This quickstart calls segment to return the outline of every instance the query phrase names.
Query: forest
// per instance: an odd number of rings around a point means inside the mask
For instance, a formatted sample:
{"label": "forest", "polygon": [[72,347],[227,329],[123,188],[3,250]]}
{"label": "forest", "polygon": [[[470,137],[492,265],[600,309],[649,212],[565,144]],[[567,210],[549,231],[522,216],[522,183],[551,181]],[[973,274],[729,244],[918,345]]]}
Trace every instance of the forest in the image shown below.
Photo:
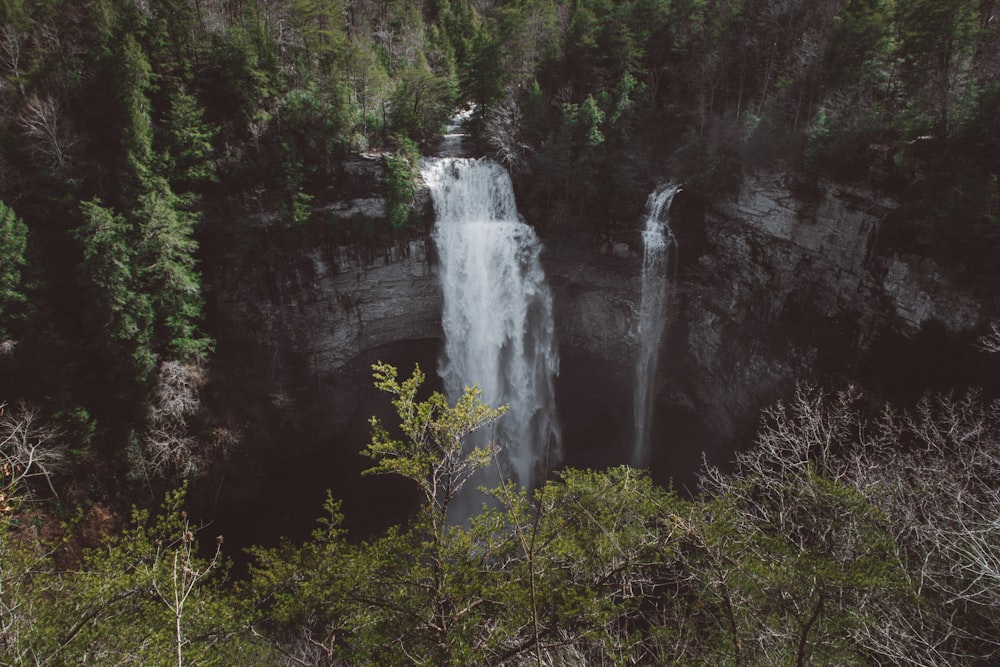
{"label": "forest", "polygon": [[[473,390],[454,406],[422,387],[422,374],[377,365],[374,380],[397,411],[398,423],[372,423],[372,472],[409,479],[423,499],[410,521],[362,540],[345,532],[334,490],[311,537],[267,547],[230,543],[199,528],[213,518],[187,516],[184,495],[239,439],[203,400],[216,346],[203,275],[227,253],[266,256],[261,227],[277,237],[329,225],[319,211],[336,193],[345,160],[359,153],[379,156],[387,168],[385,223],[327,230],[349,242],[374,243],[424,231],[429,223],[412,209],[421,153],[431,152],[457,108],[472,109],[467,129],[478,148],[511,171],[524,217],[549,238],[597,239],[620,221],[638,219],[647,192],[666,174],[682,174],[691,196],[705,200],[734,190],[756,169],[778,166],[793,171],[804,197],[823,179],[860,182],[890,193],[902,204],[881,226],[878,245],[934,258],[974,292],[991,296],[1000,285],[1000,7],[989,0],[0,0],[0,664],[435,664],[728,664],[987,665],[1000,653],[1000,404],[974,392],[933,395],[904,410],[853,388],[830,392],[808,385],[766,411],[754,442],[723,469],[706,466],[695,495],[659,487],[638,469],[558,470],[537,490],[498,485],[487,508],[464,525],[449,521],[449,502],[476,467],[495,466],[495,448],[466,452],[455,443],[500,419],[504,406],[484,406]],[[134,507],[131,522],[112,515],[98,528],[83,518],[88,507]],[[249,551],[247,572],[230,572],[230,553]],[[984,356],[1000,349],[996,335],[982,340]]]}

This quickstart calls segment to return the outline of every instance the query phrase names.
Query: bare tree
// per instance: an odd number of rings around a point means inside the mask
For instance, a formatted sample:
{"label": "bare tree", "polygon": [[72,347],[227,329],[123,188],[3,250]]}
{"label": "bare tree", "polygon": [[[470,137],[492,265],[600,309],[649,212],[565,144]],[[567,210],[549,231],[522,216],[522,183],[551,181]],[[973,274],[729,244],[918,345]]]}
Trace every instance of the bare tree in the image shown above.
{"label": "bare tree", "polygon": [[40,95],[32,94],[27,98],[26,103],[18,119],[18,123],[25,135],[32,140],[29,147],[32,153],[42,162],[46,162],[61,171],[70,161],[73,148],[79,140],[70,132],[60,107],[54,98],[48,95]]}
{"label": "bare tree", "polygon": [[987,352],[994,353],[1000,352],[1000,323],[992,323],[990,327],[990,332],[980,338],[978,342],[979,349]]}
{"label": "bare tree", "polygon": [[[781,657],[772,648],[798,639],[797,662],[809,655],[802,651],[823,615],[849,609],[855,622],[849,634],[857,649],[881,664],[920,665],[974,665],[1000,656],[1000,460],[1000,402],[986,402],[978,392],[925,397],[912,411],[901,413],[889,408],[869,418],[860,393],[853,389],[831,396],[810,386],[800,386],[792,400],[766,409],[755,447],[738,454],[734,473],[709,470],[704,481],[714,496],[736,507],[741,527],[736,534],[779,535],[799,553],[831,558],[840,572],[866,550],[885,550],[880,559],[888,566],[884,586],[854,586],[849,576],[838,589],[817,578],[816,586],[799,587],[799,599],[786,597],[793,589],[783,588],[777,605],[748,598],[729,582],[736,576],[754,582],[754,569],[733,571],[731,563],[739,558],[727,541],[708,563],[709,587],[717,592],[721,619],[727,618],[734,640],[732,657]],[[740,616],[760,619],[761,610],[776,606],[795,620],[790,628],[754,621],[752,634],[739,627]],[[891,547],[871,538],[874,529],[891,537]],[[734,536],[734,546],[755,549],[754,542]],[[700,549],[712,556],[712,543],[704,539]],[[842,489],[830,496],[828,488]]]}
{"label": "bare tree", "polygon": [[157,597],[166,607],[174,618],[174,634],[175,654],[177,667],[184,667],[184,647],[190,641],[185,637],[184,626],[185,608],[197,586],[208,576],[218,563],[223,540],[220,535],[216,540],[216,549],[210,560],[206,563],[199,562],[196,556],[197,544],[186,513],[182,512],[181,533],[174,543],[166,545],[159,543],[154,561],[149,571],[153,589]]}
{"label": "bare tree", "polygon": [[139,449],[139,465],[148,482],[150,477],[169,478],[173,476],[187,477],[197,474],[206,463],[212,443],[204,441],[194,435],[191,422],[201,409],[199,391],[205,380],[204,370],[199,365],[170,360],[161,363],[155,392],[149,409],[145,434]]}
{"label": "bare tree", "polygon": [[487,142],[495,151],[496,159],[500,162],[513,174],[523,171],[527,164],[528,153],[530,149],[520,136],[521,118],[521,110],[512,94],[508,94],[501,102],[488,111],[485,122],[485,137]]}
{"label": "bare tree", "polygon": [[65,469],[68,464],[68,460],[59,429],[40,422],[38,409],[22,404],[12,410],[7,409],[5,404],[0,404],[0,491],[6,494],[7,504],[16,496],[20,497],[31,493],[30,484],[35,480],[43,481],[54,496],[58,496],[52,481],[53,476]]}
{"label": "bare tree", "polygon": [[42,479],[55,495],[51,477],[64,468],[67,462],[59,431],[39,421],[37,410],[23,405],[11,410],[0,404],[0,655],[11,664],[27,664],[32,661],[32,650],[26,638],[30,633],[38,593],[33,584],[42,565],[50,555],[39,540],[28,533],[22,537],[32,546],[23,548],[21,538],[13,539],[14,519],[25,500],[31,497],[34,480]]}
{"label": "bare tree", "polygon": [[0,66],[10,74],[10,78],[15,82],[22,96],[25,93],[21,76],[21,63],[23,55],[23,47],[27,36],[10,24],[6,24],[0,30]]}

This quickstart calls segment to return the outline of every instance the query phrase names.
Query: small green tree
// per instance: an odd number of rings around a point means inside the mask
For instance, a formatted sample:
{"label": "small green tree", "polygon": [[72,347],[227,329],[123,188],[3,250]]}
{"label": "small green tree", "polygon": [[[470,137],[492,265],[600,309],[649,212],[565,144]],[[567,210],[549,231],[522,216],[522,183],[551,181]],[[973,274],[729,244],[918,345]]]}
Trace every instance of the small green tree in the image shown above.
{"label": "small green tree", "polygon": [[422,143],[426,143],[439,136],[443,127],[453,112],[456,93],[454,82],[446,77],[434,74],[422,56],[418,63],[404,71],[398,76],[396,86],[391,96],[388,123],[391,130],[408,136]]}
{"label": "small green tree", "polygon": [[26,300],[23,287],[22,273],[26,263],[27,235],[27,225],[0,199],[0,340],[11,334],[11,324]]}
{"label": "small green tree", "polygon": [[388,190],[386,200],[387,217],[392,228],[397,230],[406,227],[417,188],[416,182],[420,172],[420,151],[414,142],[404,137],[397,137],[400,147],[395,153],[386,155],[387,179],[387,186]]}
{"label": "small green tree", "polygon": [[[676,495],[654,484],[644,472],[623,466],[603,471],[566,470],[536,493],[536,525],[529,549],[525,547],[522,567],[531,567],[518,585],[532,584],[533,607],[537,609],[536,655],[575,655],[585,664],[609,664],[629,656],[623,664],[652,664],[656,651],[649,641],[648,622],[676,603],[668,594],[672,568],[678,564],[672,524],[661,517],[684,511]],[[524,604],[511,608],[524,617]]]}
{"label": "small green tree", "polygon": [[164,134],[162,142],[164,146],[161,171],[165,173],[175,192],[185,192],[219,180],[216,168],[213,142],[219,129],[204,120],[204,112],[195,97],[184,90],[178,90],[171,96],[170,107],[163,121]]}
{"label": "small green tree", "polygon": [[328,493],[323,515],[309,540],[299,547],[285,539],[277,548],[252,548],[251,582],[250,591],[254,607],[265,612],[254,628],[268,638],[281,653],[300,663],[326,667],[334,665],[337,657],[350,652],[346,647],[367,643],[366,639],[378,631],[371,626],[370,615],[356,601],[356,591],[363,591],[369,583],[358,578],[367,571],[359,555],[362,550],[349,544],[341,524],[343,517],[339,505]]}
{"label": "small green tree", "polygon": [[152,324],[155,316],[149,297],[138,289],[136,273],[135,251],[132,246],[131,227],[123,216],[116,214],[96,199],[82,204],[84,223],[75,233],[83,247],[82,272],[85,280],[93,292],[95,327],[101,331],[102,347],[111,360],[122,364],[125,375],[117,380],[129,383],[148,380],[155,367],[155,357],[152,347]]}
{"label": "small green tree", "polygon": [[448,513],[451,503],[476,471],[489,463],[494,452],[494,445],[467,450],[465,443],[467,436],[489,427],[506,412],[506,407],[494,409],[482,402],[480,390],[475,387],[466,389],[453,408],[441,392],[434,392],[424,401],[418,401],[418,393],[426,377],[417,365],[410,378],[400,383],[397,369],[381,362],[373,366],[376,388],[393,395],[392,403],[400,419],[400,428],[406,440],[395,439],[377,418],[371,418],[372,438],[364,453],[377,463],[365,474],[397,474],[416,482],[424,495],[425,507],[435,537],[443,537],[448,521]]}
{"label": "small green tree", "polygon": [[[404,534],[392,533],[373,544],[370,562],[384,564],[385,570],[373,573],[375,580],[397,581],[395,590],[386,590],[384,599],[376,602],[390,627],[409,628],[405,650],[420,660],[439,665],[468,664],[474,656],[476,629],[481,627],[482,596],[476,593],[481,584],[468,554],[473,547],[467,532],[449,522],[449,508],[475,471],[491,462],[495,446],[489,445],[468,450],[466,437],[489,426],[502,416],[506,408],[493,409],[482,402],[479,388],[467,388],[452,407],[442,393],[434,392],[425,401],[417,400],[425,376],[417,366],[409,379],[399,383],[395,367],[381,363],[374,365],[375,387],[393,396],[392,403],[400,419],[399,429],[405,438],[394,438],[376,417],[371,419],[372,439],[364,453],[377,462],[367,473],[400,475],[417,483],[425,500],[414,529]],[[409,546],[404,552],[411,556],[403,562],[384,556],[386,548],[399,549],[401,541]]]}
{"label": "small green tree", "polygon": [[183,210],[165,180],[156,178],[150,189],[139,198],[139,207],[133,214],[138,234],[135,244],[137,275],[137,290],[148,295],[155,315],[156,325],[154,344],[158,351],[180,361],[196,361],[204,359],[213,342],[199,333],[198,328],[202,305],[199,274],[196,269],[194,256],[197,246],[194,235],[195,214]]}
{"label": "small green tree", "polygon": [[67,550],[66,544],[44,542],[27,529],[15,537],[7,521],[0,522],[0,584],[0,620],[4,625],[0,645],[0,663],[9,664],[57,665],[78,664],[155,665],[201,665],[274,664],[275,656],[246,630],[253,619],[254,611],[222,583],[221,537],[216,538],[213,555],[206,559],[197,555],[197,531],[181,507],[186,493],[183,488],[167,495],[160,514],[135,509],[132,527],[117,534],[102,536],[103,544],[80,555]]}
{"label": "small green tree", "polygon": [[140,44],[131,33],[126,33],[116,48],[117,53],[114,59],[115,95],[121,116],[121,136],[123,156],[125,161],[123,174],[126,194],[134,196],[145,187],[150,174],[153,132],[150,101],[147,95],[151,83],[152,69],[145,52]]}

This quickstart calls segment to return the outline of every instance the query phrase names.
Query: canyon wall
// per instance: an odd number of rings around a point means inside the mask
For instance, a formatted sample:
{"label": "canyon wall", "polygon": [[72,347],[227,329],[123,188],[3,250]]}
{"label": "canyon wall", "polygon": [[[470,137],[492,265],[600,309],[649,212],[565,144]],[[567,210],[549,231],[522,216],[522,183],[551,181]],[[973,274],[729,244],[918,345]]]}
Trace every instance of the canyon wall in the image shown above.
{"label": "canyon wall", "polygon": [[[846,382],[876,374],[873,347],[886,340],[910,340],[932,324],[955,336],[958,347],[984,329],[991,310],[949,281],[942,269],[926,258],[878,252],[879,226],[897,203],[871,189],[824,182],[804,190],[783,173],[763,173],[746,179],[738,195],[713,202],[692,202],[679,195],[671,221],[680,246],[680,268],[657,384],[657,410],[660,417],[673,411],[676,418],[653,429],[663,448],[674,447],[679,422],[697,422],[700,438],[661,459],[687,455],[686,468],[697,467],[702,450],[721,452],[752,435],[761,407],[790,392],[797,380]],[[554,246],[545,262],[555,294],[557,325],[564,354],[606,370],[607,397],[628,391],[636,345],[641,247],[637,232],[625,231],[590,253],[564,253]],[[913,359],[902,363],[927,364],[928,359]],[[574,373],[574,386],[587,374]]]}
{"label": "canyon wall", "polygon": [[[995,313],[948,280],[943,270],[928,259],[880,252],[878,229],[896,203],[870,189],[824,182],[804,192],[783,173],[763,173],[746,179],[738,195],[714,202],[698,202],[679,194],[671,220],[679,243],[680,268],[672,288],[671,315],[655,387],[652,466],[683,476],[701,465],[702,456],[721,457],[753,433],[761,407],[790,392],[796,380],[833,378],[843,382],[864,375],[879,341],[912,339],[930,324],[958,337],[972,338]],[[304,411],[311,429],[329,432],[330,446],[357,451],[364,443],[365,420],[386,398],[372,395],[369,364],[379,358],[405,366],[416,354],[433,382],[441,332],[441,300],[432,245],[427,232],[415,232],[403,241],[346,245],[309,238],[286,246],[279,260],[217,273],[212,294],[224,328],[220,353],[230,355],[230,366],[257,365],[260,400],[271,408]],[[640,220],[633,227],[586,249],[546,238],[543,263],[552,290],[562,366],[557,392],[567,463],[581,467],[625,463],[632,434],[631,409],[641,268]],[[368,198],[326,207],[346,219],[378,210],[379,201]]]}

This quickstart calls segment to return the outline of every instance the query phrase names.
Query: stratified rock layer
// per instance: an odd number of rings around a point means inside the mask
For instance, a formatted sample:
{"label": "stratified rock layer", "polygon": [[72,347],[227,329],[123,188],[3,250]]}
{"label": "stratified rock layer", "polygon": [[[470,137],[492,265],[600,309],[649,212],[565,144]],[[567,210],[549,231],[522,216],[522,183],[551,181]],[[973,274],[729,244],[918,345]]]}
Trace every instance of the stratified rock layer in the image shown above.
{"label": "stratified rock layer", "polygon": [[[796,379],[832,375],[852,378],[874,341],[887,334],[912,337],[931,321],[951,332],[975,331],[990,318],[988,308],[948,281],[943,270],[926,258],[878,253],[878,227],[896,202],[864,188],[822,182],[803,193],[783,173],[765,173],[746,179],[739,195],[697,207],[677,221],[680,269],[655,388],[654,412],[682,411],[723,443],[744,437],[755,428],[760,408],[789,391]],[[366,366],[373,350],[408,341],[432,341],[441,339],[441,291],[435,271],[431,241],[420,235],[376,247],[304,243],[285,251],[282,261],[222,274],[213,291],[230,332],[257,343],[277,400],[301,395],[307,385],[310,400],[331,403],[321,418],[342,429],[356,416],[358,388],[371,384]],[[576,411],[587,411],[581,430],[600,434],[606,448],[625,447],[630,438],[631,377],[638,348],[637,331],[641,262],[638,220],[633,230],[589,249],[547,238],[543,261],[551,286],[564,380],[556,390],[563,427]],[[379,214],[379,200],[362,198],[325,209],[346,219]],[[668,448],[672,433],[654,424],[653,448]],[[572,426],[566,438],[567,460],[573,462]],[[582,458],[583,463],[614,463],[615,458]]]}

